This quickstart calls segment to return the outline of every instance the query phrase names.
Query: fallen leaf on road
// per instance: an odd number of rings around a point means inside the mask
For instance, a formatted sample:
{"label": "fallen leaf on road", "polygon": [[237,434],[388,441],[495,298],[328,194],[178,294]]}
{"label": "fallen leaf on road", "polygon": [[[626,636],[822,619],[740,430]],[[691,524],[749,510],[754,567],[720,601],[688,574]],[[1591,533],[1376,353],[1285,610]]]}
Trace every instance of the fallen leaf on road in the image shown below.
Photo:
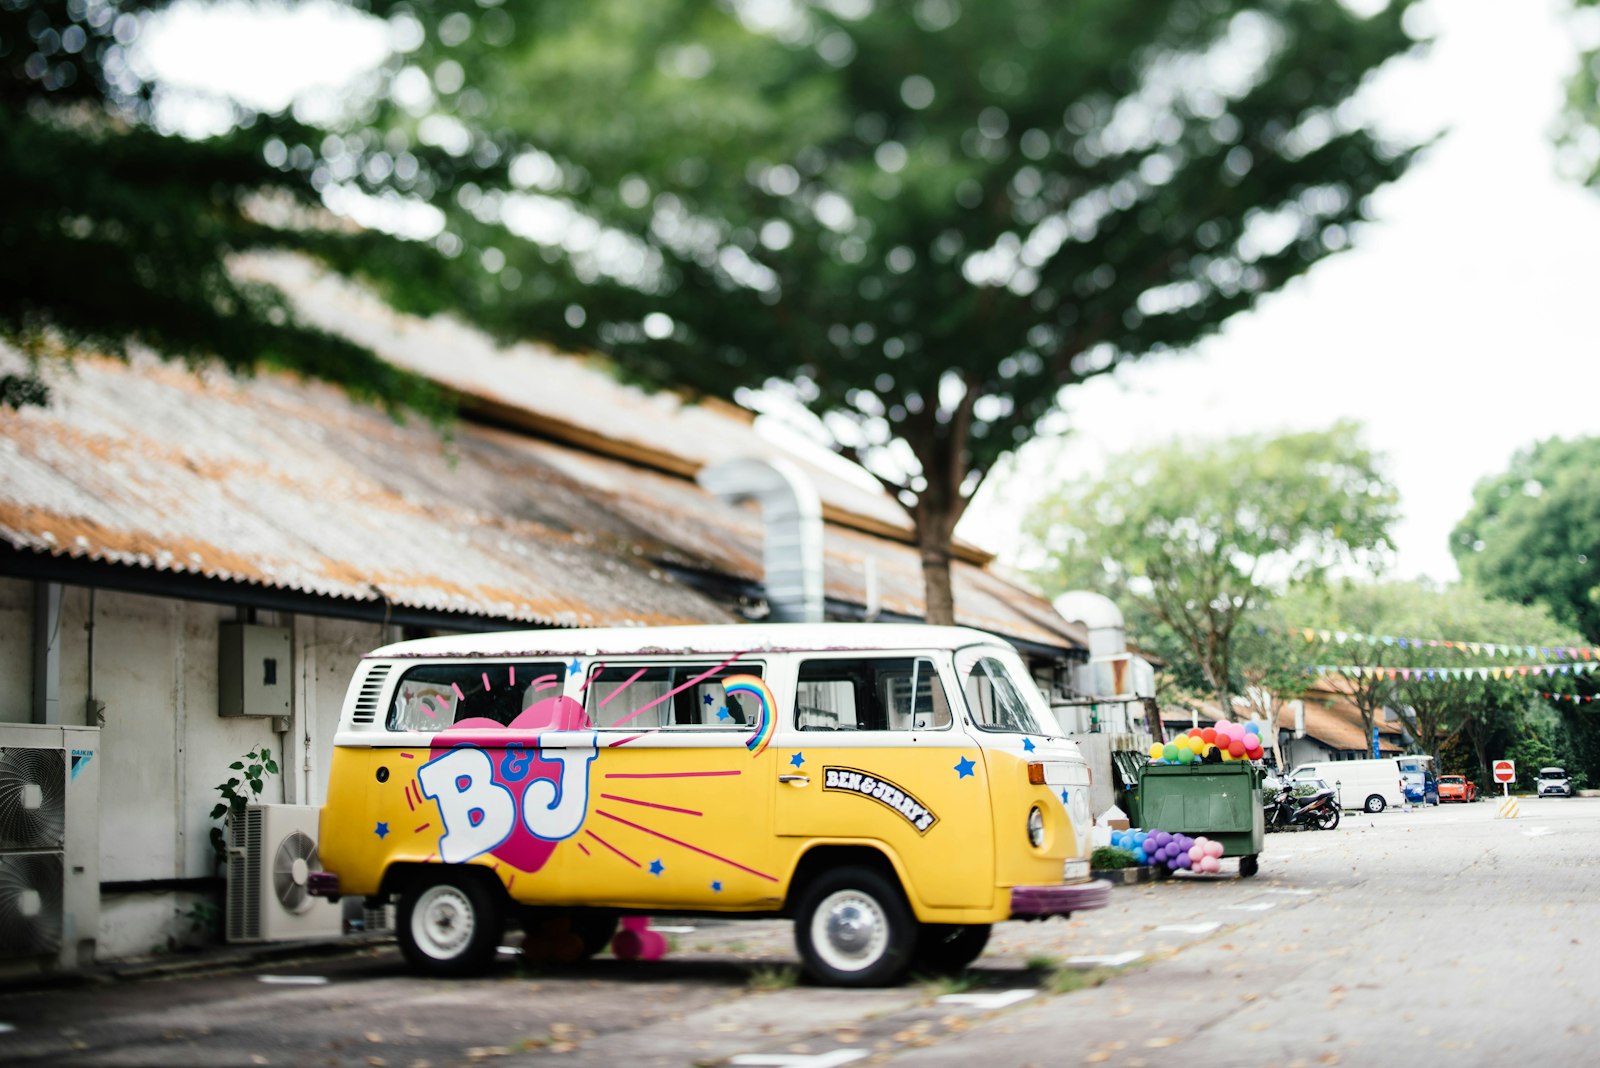
{"label": "fallen leaf on road", "polygon": [[373,1031],[365,1032],[364,1038],[370,1043],[378,1044],[383,1042],[384,1040],[381,1034]]}
{"label": "fallen leaf on road", "polygon": [[1160,1048],[1169,1047],[1177,1044],[1181,1041],[1181,1037],[1177,1036],[1158,1036],[1145,1041],[1144,1045],[1149,1048]]}

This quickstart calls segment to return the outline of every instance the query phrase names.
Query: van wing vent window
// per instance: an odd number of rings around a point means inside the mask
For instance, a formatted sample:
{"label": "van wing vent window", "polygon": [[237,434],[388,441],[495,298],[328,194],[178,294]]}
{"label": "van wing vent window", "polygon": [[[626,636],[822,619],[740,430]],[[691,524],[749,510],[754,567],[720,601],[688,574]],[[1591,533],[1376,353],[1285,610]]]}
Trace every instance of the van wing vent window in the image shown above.
{"label": "van wing vent window", "polygon": [[384,684],[393,665],[380,664],[370,667],[362,683],[356,702],[352,720],[354,724],[373,724],[380,705],[379,700]]}

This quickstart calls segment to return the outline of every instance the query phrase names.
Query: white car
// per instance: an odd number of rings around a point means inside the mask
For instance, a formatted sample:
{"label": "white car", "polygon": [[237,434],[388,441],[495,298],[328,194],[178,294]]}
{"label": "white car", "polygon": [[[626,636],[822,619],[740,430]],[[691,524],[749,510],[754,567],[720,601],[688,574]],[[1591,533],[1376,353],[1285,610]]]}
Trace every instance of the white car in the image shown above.
{"label": "white car", "polygon": [[1537,780],[1538,797],[1552,796],[1572,797],[1572,790],[1568,776],[1564,769],[1560,767],[1546,767],[1539,770]]}

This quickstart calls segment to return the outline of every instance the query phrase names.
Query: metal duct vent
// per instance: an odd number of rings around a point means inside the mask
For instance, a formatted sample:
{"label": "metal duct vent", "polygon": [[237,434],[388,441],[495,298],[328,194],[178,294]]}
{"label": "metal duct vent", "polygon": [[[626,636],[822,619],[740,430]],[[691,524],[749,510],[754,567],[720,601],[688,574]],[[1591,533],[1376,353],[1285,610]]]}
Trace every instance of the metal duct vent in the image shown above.
{"label": "metal duct vent", "polygon": [[393,665],[381,664],[369,667],[360,687],[352,717],[352,724],[372,724],[377,714],[384,684]]}
{"label": "metal duct vent", "polygon": [[703,488],[735,505],[751,499],[760,503],[764,522],[764,584],[773,622],[819,622],[823,620],[823,533],[820,499],[812,482],[798,467],[780,458],[766,459],[745,458],[726,461],[702,469],[696,479]]}

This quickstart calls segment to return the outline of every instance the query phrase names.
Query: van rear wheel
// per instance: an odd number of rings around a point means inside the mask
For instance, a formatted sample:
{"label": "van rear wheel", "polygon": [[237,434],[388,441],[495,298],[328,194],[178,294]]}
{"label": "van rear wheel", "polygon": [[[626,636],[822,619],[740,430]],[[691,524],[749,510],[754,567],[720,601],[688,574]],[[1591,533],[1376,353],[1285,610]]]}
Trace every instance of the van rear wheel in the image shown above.
{"label": "van rear wheel", "polygon": [[1375,794],[1370,796],[1366,799],[1364,807],[1366,812],[1371,813],[1381,813],[1386,807],[1386,800],[1380,795]]}
{"label": "van rear wheel", "polygon": [[795,933],[797,948],[806,972],[815,980],[826,985],[852,987],[882,986],[902,978],[917,946],[918,927],[896,883],[872,868],[852,866],[824,872],[806,888],[795,914]]}
{"label": "van rear wheel", "polygon": [[494,959],[502,930],[501,911],[489,885],[468,873],[441,869],[438,874],[420,877],[402,892],[397,917],[397,938],[403,955],[412,968],[425,974],[443,976],[473,975],[485,971]]}

